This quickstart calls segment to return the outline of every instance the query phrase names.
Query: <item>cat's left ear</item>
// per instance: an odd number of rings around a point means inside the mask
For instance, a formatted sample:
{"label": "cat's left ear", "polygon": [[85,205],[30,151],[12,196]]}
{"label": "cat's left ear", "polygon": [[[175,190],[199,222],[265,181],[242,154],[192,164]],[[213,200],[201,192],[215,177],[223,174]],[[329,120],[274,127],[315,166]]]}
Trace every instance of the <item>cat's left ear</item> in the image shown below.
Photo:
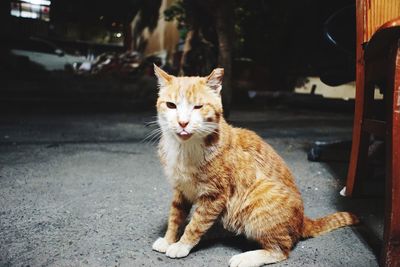
{"label": "cat's left ear", "polygon": [[207,78],[206,76],[206,82],[207,86],[213,90],[219,95],[222,89],[222,82],[224,74],[224,69],[222,68],[215,68]]}
{"label": "cat's left ear", "polygon": [[153,64],[154,66],[154,70],[156,77],[157,75],[158,81],[160,86],[164,86],[171,82],[174,76],[170,75],[164,71],[155,64]]}

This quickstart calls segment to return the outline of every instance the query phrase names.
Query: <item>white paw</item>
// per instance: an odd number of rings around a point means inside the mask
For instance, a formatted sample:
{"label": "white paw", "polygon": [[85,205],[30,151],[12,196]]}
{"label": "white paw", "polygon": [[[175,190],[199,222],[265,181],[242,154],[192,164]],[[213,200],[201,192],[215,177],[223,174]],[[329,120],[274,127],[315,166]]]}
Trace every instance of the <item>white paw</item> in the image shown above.
{"label": "white paw", "polygon": [[176,242],[178,243],[174,243],[169,246],[166,252],[166,256],[170,257],[171,258],[179,258],[186,257],[189,253],[192,247],[191,245],[180,243],[182,242]]}
{"label": "white paw", "polygon": [[165,238],[160,237],[153,243],[152,248],[154,250],[163,253],[165,253],[170,245],[166,240]]}
{"label": "white paw", "polygon": [[253,250],[255,251],[251,251],[235,255],[230,259],[229,264],[230,267],[257,267],[261,266],[265,264],[269,264],[277,262],[285,259],[286,258],[283,254],[274,252],[270,252],[265,250]]}
{"label": "white paw", "polygon": [[234,255],[229,261],[229,267],[242,267],[259,266],[257,265],[251,265],[252,258],[248,257],[245,255],[247,253],[242,253],[240,254]]}

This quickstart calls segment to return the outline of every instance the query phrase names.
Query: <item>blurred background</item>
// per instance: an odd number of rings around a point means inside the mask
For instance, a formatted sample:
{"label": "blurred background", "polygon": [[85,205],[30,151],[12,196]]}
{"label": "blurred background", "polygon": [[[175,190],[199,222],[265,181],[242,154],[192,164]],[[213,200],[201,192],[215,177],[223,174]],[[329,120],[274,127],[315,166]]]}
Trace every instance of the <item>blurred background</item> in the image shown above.
{"label": "blurred background", "polygon": [[1,106],[17,106],[22,102],[31,105],[37,103],[59,106],[68,102],[82,103],[87,107],[103,106],[132,107],[153,105],[156,97],[155,83],[151,67],[153,62],[175,75],[207,75],[216,66],[225,67],[224,102],[227,115],[231,108],[248,104],[263,105],[272,99],[274,103],[281,101],[288,101],[295,105],[317,106],[323,98],[334,99],[318,106],[333,108],[352,106],[352,101],[341,101],[354,99],[355,45],[355,12],[354,1],[347,0],[331,1],[306,0],[298,1],[283,0],[279,1],[216,1],[132,0],[105,1],[47,0],[8,0],[1,3],[1,24],[0,71],[3,77],[0,93]]}

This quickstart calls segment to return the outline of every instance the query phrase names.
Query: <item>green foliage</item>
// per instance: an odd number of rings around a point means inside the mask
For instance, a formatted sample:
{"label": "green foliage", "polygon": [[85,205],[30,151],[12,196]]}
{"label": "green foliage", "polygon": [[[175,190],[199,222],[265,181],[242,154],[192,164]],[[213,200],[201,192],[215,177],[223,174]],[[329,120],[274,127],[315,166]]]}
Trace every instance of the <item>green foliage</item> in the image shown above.
{"label": "green foliage", "polygon": [[186,23],[186,14],[184,6],[182,0],[177,0],[177,1],[164,11],[164,19],[167,21],[171,21],[176,20],[180,23],[178,24]]}
{"label": "green foliage", "polygon": [[235,35],[235,39],[234,48],[236,52],[242,51],[245,43],[245,31],[244,27],[243,27],[246,21],[252,16],[252,11],[244,7],[240,0],[236,0],[235,3],[234,9],[235,23],[234,27]]}
{"label": "green foliage", "polygon": [[164,11],[164,19],[167,21],[172,21],[176,20],[178,23],[179,32],[180,36],[181,39],[185,39],[187,33],[190,26],[188,22],[187,21],[187,12],[186,12],[184,4],[182,0],[177,0],[168,8]]}
{"label": "green foliage", "polygon": [[[251,9],[256,6],[250,4],[246,4],[247,1],[243,0],[234,0],[234,14],[235,18],[234,20],[235,24],[234,27],[235,41],[234,46],[235,52],[243,51],[246,39],[245,27],[249,20],[252,16],[256,15],[256,19],[260,19],[259,12],[254,12],[256,11]],[[200,12],[205,10],[200,10],[196,8],[197,6],[196,1],[194,0],[187,1],[183,0],[176,0],[169,8],[164,11],[164,19],[167,21],[171,21],[176,20],[178,23],[178,27],[186,33],[187,29],[191,29],[193,25],[190,24],[194,23],[193,18],[189,18],[190,14],[194,12]],[[208,30],[207,28],[202,30]],[[199,24],[198,22],[195,23]]]}

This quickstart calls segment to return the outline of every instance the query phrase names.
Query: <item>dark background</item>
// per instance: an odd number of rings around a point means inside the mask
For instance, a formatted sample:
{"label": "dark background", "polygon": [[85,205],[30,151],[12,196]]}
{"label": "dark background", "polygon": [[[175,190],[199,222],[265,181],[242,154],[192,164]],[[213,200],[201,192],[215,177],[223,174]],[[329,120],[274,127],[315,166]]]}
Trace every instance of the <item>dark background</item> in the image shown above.
{"label": "dark background", "polygon": [[[354,71],[354,24],[355,16],[351,13],[329,25],[329,30],[337,28],[335,35],[346,47],[345,51],[326,37],[328,19],[344,8],[354,6],[354,1],[345,0],[333,1],[304,0],[300,1],[267,1],[263,0],[249,1],[237,0],[222,8],[231,10],[222,14],[224,20],[232,22],[226,27],[218,27],[218,6],[213,5],[212,1],[176,1],[161,16],[168,20],[179,20],[179,33],[184,37],[189,30],[198,29],[204,38],[197,44],[193,44],[191,57],[182,65],[176,59],[162,66],[176,75],[181,68],[186,75],[204,75],[218,65],[226,68],[226,80],[232,82],[225,85],[225,93],[231,95],[233,100],[226,101],[227,108],[238,106],[248,103],[247,90],[282,92],[292,92],[295,86],[304,83],[307,76],[328,77],[328,82],[339,83],[343,79],[342,74],[330,76],[332,72],[346,72],[344,81],[352,80]],[[125,102],[129,99],[125,106],[132,104],[146,106],[154,101],[155,95],[153,76],[149,67],[153,62],[160,63],[157,58],[140,59],[141,68],[125,71],[111,67],[102,73],[79,75],[68,66],[62,71],[48,72],[26,58],[16,57],[10,53],[10,49],[20,46],[29,47],[29,38],[36,37],[50,42],[67,53],[86,57],[92,56],[94,60],[105,54],[116,54],[121,58],[126,58],[124,51],[143,52],[147,44],[143,42],[139,46],[132,48],[132,38],[145,29],[154,30],[157,25],[162,1],[127,0],[109,1],[72,1],[52,0],[50,8],[50,21],[10,16],[10,1],[1,1],[1,30],[0,71],[3,77],[3,85],[0,91],[0,101],[5,104],[20,100],[31,103],[33,98],[45,100],[47,104],[77,100],[89,106],[97,102],[113,100]],[[224,33],[230,41],[229,60],[224,60],[219,37]],[[139,21],[133,30],[129,25],[135,18]],[[262,104],[269,99],[259,99],[257,105]],[[179,53],[171,58],[180,57]]]}

